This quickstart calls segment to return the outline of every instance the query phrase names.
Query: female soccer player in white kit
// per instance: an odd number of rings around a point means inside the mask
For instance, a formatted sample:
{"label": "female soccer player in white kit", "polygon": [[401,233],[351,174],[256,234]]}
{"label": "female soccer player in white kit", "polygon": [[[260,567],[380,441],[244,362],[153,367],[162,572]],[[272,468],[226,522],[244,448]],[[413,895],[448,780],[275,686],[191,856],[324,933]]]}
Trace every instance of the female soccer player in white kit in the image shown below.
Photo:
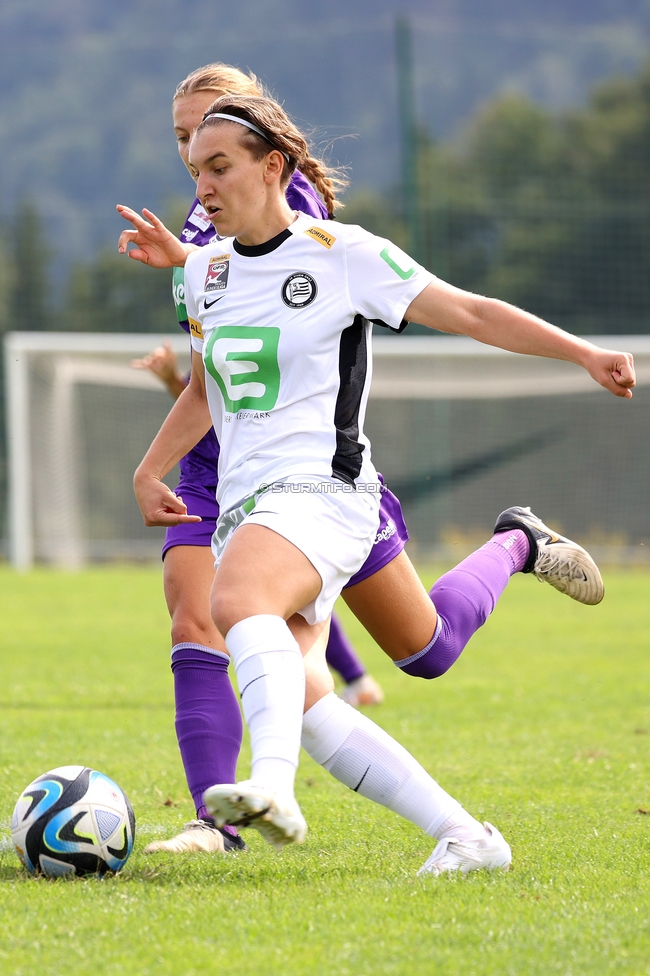
{"label": "female soccer player in white kit", "polygon": [[[241,711],[228,674],[228,652],[210,616],[210,591],[215,572],[210,547],[219,510],[216,497],[219,445],[213,428],[179,464],[180,478],[176,491],[201,522],[168,526],[162,551],[164,590],[171,618],[172,647],[171,658],[175,704],[175,729],[189,791],[195,803],[196,815],[176,836],[150,843],[144,853],[199,851],[218,853],[241,850],[244,844],[232,828],[216,829],[203,804],[203,791],[216,782],[233,781],[242,737]],[[172,102],[173,124],[179,155],[187,167],[190,141],[208,106],[223,94],[263,95],[256,77],[224,63],[212,63],[192,71],[178,86]],[[376,681],[367,673],[341,627],[333,615],[326,652],[328,665],[339,673],[346,685],[340,696],[354,705],[380,703],[383,695]],[[360,572],[348,582],[348,588],[365,579],[397,556],[408,538],[398,500],[386,489],[382,494],[381,523],[373,553]],[[328,217],[327,208],[308,178],[296,169],[285,191],[290,208],[319,217]],[[175,400],[186,386],[186,378],[174,370],[175,358],[169,347],[132,365],[150,369],[162,379]],[[199,201],[194,198],[179,238],[200,247],[218,238]],[[174,268],[173,293],[180,328],[189,334],[184,295],[183,268]],[[313,167],[304,166],[311,179],[317,178],[321,167],[315,160]]]}
{"label": "female soccer player in white kit", "polygon": [[[278,106],[268,99],[220,98],[198,130],[189,157],[198,177],[198,196],[224,241],[191,254],[186,266],[186,291],[195,351],[192,382],[182,394],[136,475],[136,490],[147,524],[168,524],[193,518],[159,479],[210,427],[210,414],[221,443],[219,503],[223,512],[214,537],[218,565],[212,611],[235,664],[253,751],[252,781],[214,786],[204,796],[218,823],[252,824],[276,846],[305,837],[306,826],[292,793],[302,722],[304,675],[299,648],[287,621],[307,648],[326,624],[336,595],[367,555],[377,527],[378,485],[362,423],[370,378],[370,320],[396,328],[409,317],[444,331],[462,333],[516,351],[566,359],[584,365],[596,380],[618,395],[630,395],[634,371],[629,355],[603,351],[502,303],[469,295],[439,281],[390,244],[357,228],[293,215],[281,192],[306,143]],[[353,710],[333,704],[327,690],[308,697],[303,739],[306,750],[342,781],[412,820],[440,842],[424,869],[433,871],[508,866],[510,849],[496,829],[476,823],[395,741]],[[183,264],[187,251],[146,211],[152,226],[125,210],[137,231],[124,233],[121,248],[132,239],[149,261],[157,248],[170,263]],[[499,560],[524,544],[519,569],[529,560],[530,542],[514,509],[504,521]],[[575,564],[589,587],[590,562],[576,555]]]}

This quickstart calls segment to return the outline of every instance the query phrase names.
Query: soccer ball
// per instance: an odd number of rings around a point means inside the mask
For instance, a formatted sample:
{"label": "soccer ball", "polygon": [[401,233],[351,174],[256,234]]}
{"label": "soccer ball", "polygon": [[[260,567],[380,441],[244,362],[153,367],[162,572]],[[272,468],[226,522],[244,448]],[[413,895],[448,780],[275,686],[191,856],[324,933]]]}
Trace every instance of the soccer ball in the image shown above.
{"label": "soccer ball", "polygon": [[50,876],[100,874],[121,871],[131,852],[135,835],[135,818],[130,803],[121,789],[104,774],[83,766],[71,765],[56,768],[35,779],[21,794],[14,809],[11,826],[13,844],[19,859],[30,873]]}

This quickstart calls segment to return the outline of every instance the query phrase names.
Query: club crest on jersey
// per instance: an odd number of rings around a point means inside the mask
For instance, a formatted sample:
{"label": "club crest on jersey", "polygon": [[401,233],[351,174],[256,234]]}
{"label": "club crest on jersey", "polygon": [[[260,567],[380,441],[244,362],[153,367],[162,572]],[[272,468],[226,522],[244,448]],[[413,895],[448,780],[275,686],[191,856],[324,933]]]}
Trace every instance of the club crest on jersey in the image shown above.
{"label": "club crest on jersey", "polygon": [[282,300],[286,306],[295,309],[299,309],[310,305],[315,299],[317,295],[317,285],[312,276],[304,272],[296,272],[287,277],[282,286],[281,293]]}
{"label": "club crest on jersey", "polygon": [[210,258],[203,291],[208,292],[223,290],[227,287],[229,272],[229,264],[230,254],[224,254]]}

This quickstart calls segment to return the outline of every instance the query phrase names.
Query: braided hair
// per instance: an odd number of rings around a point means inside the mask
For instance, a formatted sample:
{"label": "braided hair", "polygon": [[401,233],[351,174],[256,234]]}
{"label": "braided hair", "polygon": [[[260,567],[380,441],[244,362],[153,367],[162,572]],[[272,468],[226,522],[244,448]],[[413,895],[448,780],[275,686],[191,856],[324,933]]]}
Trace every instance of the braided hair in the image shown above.
{"label": "braided hair", "polygon": [[273,98],[243,94],[230,95],[226,94],[218,98],[209,108],[197,129],[197,133],[210,126],[222,124],[227,120],[209,117],[215,113],[222,113],[241,118],[253,124],[266,135],[262,136],[251,130],[242,128],[241,142],[252,154],[255,159],[259,160],[269,153],[269,146],[286,156],[280,185],[287,186],[296,168],[314,185],[322,197],[329,215],[333,216],[335,207],[342,205],[336,200],[336,191],[346,186],[348,181],[340,170],[329,166],[312,154],[306,138],[289,118],[282,108]]}

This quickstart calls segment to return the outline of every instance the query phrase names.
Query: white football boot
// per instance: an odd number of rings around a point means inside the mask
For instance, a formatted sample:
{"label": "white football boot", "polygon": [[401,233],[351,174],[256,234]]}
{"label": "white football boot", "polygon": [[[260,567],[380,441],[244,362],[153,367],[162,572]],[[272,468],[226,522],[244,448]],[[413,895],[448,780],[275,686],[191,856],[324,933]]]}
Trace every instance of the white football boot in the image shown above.
{"label": "white football boot", "polygon": [[248,780],[237,784],[218,784],[206,790],[203,795],[203,802],[219,827],[227,824],[239,827],[249,826],[254,828],[278,851],[291,842],[302,843],[305,839],[307,832],[307,825],[294,796],[281,797],[268,788],[255,785]]}
{"label": "white football boot", "polygon": [[174,837],[167,840],[151,842],[144,850],[144,854],[163,852],[178,854],[187,852],[224,853],[246,850],[246,846],[241,837],[234,836],[226,832],[204,820],[193,820],[184,825],[183,831]]}
{"label": "white football boot", "polygon": [[512,859],[511,849],[500,832],[493,826],[486,822],[484,826],[486,833],[485,839],[478,841],[460,841],[453,837],[442,837],[433,852],[418,872],[418,876],[426,874],[440,875],[440,874],[458,871],[462,874],[481,869],[507,871],[510,867]]}
{"label": "white football boot", "polygon": [[527,507],[511,507],[500,515],[495,526],[495,533],[517,528],[525,532],[531,546],[530,555],[521,572],[534,574],[538,580],[546,582],[562,593],[583,604],[594,605],[600,603],[604,595],[604,584],[599,570],[591,556],[579,545],[549,528]]}

